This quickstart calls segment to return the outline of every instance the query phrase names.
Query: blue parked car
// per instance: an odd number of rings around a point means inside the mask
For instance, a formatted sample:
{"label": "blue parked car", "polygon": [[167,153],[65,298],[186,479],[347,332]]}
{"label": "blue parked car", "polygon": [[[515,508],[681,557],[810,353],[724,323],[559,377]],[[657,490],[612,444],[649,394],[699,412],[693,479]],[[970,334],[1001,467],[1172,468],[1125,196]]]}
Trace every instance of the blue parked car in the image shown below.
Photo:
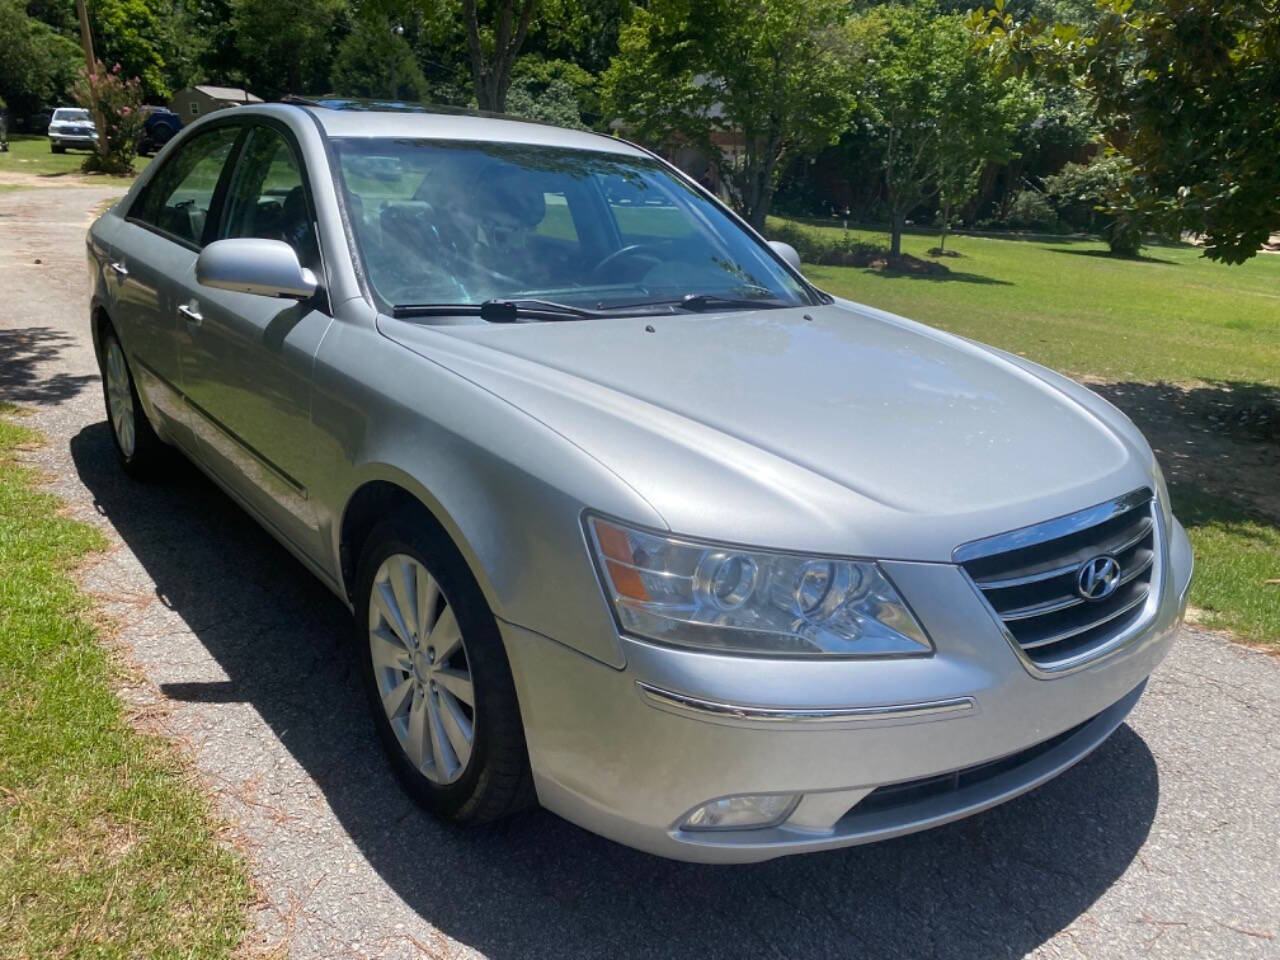
{"label": "blue parked car", "polygon": [[139,135],[137,151],[141,156],[148,156],[156,152],[168,142],[184,125],[178,114],[164,107],[153,106],[144,108],[146,112],[143,128]]}

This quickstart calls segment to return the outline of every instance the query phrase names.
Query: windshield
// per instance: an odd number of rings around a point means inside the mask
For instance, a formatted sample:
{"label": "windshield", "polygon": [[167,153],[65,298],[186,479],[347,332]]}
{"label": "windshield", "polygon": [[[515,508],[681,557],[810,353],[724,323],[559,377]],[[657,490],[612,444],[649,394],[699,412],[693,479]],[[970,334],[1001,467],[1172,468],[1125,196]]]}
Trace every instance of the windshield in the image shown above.
{"label": "windshield", "polygon": [[811,303],[809,292],[767,250],[716,206],[653,160],[600,152],[527,145],[382,139],[340,139],[335,142],[352,223],[371,286],[388,305],[478,304],[491,300],[537,299],[595,310],[677,302],[688,294],[789,306]]}
{"label": "windshield", "polygon": [[78,121],[88,121],[90,118],[88,111],[84,109],[64,108],[55,110],[52,119],[55,122]]}

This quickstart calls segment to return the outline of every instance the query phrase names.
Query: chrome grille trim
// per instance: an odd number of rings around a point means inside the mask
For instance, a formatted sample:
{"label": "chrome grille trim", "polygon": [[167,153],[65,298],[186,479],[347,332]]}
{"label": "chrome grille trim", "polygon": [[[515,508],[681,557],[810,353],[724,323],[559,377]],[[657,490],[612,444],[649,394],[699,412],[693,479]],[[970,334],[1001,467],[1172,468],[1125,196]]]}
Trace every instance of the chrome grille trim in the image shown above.
{"label": "chrome grille trim", "polygon": [[1078,512],[961,545],[953,550],[952,561],[961,564],[1060,538],[1096,526],[1117,515],[1128,511],[1153,498],[1151,490],[1144,487],[1112,500]]}
{"label": "chrome grille trim", "polygon": [[[1044,679],[1076,670],[1122,648],[1148,626],[1157,612],[1164,579],[1164,537],[1158,504],[1150,488],[1141,488],[1123,496],[1066,516],[962,545],[952,555],[1029,672]],[[1100,600],[1086,600],[1076,592],[1076,575],[1083,564],[1098,554],[1109,554],[1121,562],[1121,577],[1113,593]]]}
{"label": "chrome grille trim", "polygon": [[1018,643],[1022,650],[1030,650],[1053,644],[1104,625],[1130,611],[1141,603],[1145,601],[1146,597],[1145,593],[1131,600],[1115,611],[1110,611],[1102,617],[1089,623],[1077,626],[1037,640]]}

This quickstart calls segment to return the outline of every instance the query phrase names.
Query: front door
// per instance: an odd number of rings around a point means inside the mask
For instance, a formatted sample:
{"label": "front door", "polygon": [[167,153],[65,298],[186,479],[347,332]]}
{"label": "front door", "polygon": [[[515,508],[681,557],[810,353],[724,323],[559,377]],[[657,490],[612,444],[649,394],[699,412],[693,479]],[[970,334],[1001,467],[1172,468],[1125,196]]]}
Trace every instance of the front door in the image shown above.
{"label": "front door", "polygon": [[[323,556],[324,545],[309,500],[308,483],[315,458],[310,417],[312,362],[331,320],[323,290],[312,301],[298,302],[200,286],[191,275],[186,293],[188,321],[182,352],[182,378],[204,462],[285,537],[314,558]],[[285,129],[257,121],[250,128],[231,175],[214,240],[247,237],[282,240],[293,247],[302,263],[323,277],[313,210],[299,153]]]}
{"label": "front door", "polygon": [[217,191],[242,125],[219,126],[191,137],[173,153],[132,204],[123,225],[112,238],[115,287],[111,314],[143,397],[166,438],[188,447],[192,446],[187,409],[182,397],[180,342],[186,337],[186,317],[181,311],[185,282],[193,273],[195,261],[206,234]]}

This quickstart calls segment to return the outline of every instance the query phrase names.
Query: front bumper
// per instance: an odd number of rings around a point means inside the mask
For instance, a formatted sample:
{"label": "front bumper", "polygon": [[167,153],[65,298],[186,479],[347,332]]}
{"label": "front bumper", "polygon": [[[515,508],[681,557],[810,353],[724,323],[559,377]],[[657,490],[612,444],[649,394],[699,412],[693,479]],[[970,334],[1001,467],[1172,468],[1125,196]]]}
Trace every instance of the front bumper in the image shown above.
{"label": "front bumper", "polygon": [[[517,684],[538,796],[543,806],[588,829],[624,844],[675,859],[722,863],[754,861],[888,838],[955,820],[1009,799],[1057,775],[1095,748],[1121,723],[1142,694],[1146,679],[1165,656],[1182,621],[1192,569],[1191,545],[1176,522],[1168,541],[1160,603],[1150,624],[1122,648],[1078,672],[1050,679],[1034,676],[1006,640],[976,590],[957,566],[890,562],[884,565],[938,645],[933,657],[890,660],[768,660],[671,649],[624,637],[625,669],[613,670],[541,635],[509,623],[500,624]],[[763,829],[702,832],[679,829],[688,812],[710,800],[740,794],[803,794],[783,824]]]}
{"label": "front bumper", "polygon": [[97,140],[95,136],[52,134],[48,136],[52,143],[61,146],[88,148],[92,148],[96,147]]}

